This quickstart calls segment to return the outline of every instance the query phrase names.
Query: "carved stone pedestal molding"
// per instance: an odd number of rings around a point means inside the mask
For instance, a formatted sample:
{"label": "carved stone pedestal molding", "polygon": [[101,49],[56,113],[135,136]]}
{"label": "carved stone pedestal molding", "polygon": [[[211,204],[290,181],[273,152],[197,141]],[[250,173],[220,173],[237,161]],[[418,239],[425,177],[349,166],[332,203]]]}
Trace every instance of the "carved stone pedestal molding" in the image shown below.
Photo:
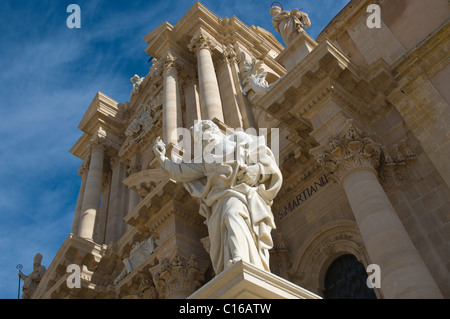
{"label": "carved stone pedestal molding", "polygon": [[259,269],[251,264],[241,261],[239,261],[218,275],[189,297],[187,299],[321,299],[319,296],[290,282],[267,271]]}
{"label": "carved stone pedestal molding", "polygon": [[194,256],[192,255],[187,259],[179,255],[175,255],[170,261],[169,258],[163,258],[158,265],[155,266],[150,269],[157,292],[160,299],[183,299],[187,297],[197,290],[203,283],[205,269],[201,269]]}
{"label": "carved stone pedestal molding", "polygon": [[442,295],[434,280],[409,236],[390,201],[379,182],[376,171],[379,167],[382,148],[370,138],[359,133],[355,128],[352,120],[348,120],[342,128],[333,136],[329,139],[329,143],[312,150],[311,153],[343,187],[353,212],[372,264],[379,264],[381,271],[381,289],[386,298],[442,298]]}

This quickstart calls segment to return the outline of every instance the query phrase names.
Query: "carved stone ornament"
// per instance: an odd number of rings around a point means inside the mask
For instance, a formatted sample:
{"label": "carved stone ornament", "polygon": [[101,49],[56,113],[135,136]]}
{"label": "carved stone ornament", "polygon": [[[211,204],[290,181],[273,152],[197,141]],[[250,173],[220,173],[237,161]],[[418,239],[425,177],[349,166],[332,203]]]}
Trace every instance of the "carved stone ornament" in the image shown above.
{"label": "carved stone ornament", "polygon": [[[151,278],[150,274],[142,271],[137,274],[133,280],[132,286],[120,299],[158,299],[158,294],[154,285]],[[134,283],[138,282],[139,284]]]}
{"label": "carved stone ornament", "polygon": [[80,169],[78,170],[77,171],[80,177],[83,178],[86,176],[89,168],[89,156],[88,159],[84,160],[80,165]]}
{"label": "carved stone ornament", "polygon": [[207,49],[211,51],[213,51],[216,46],[215,42],[204,32],[202,30],[199,32],[193,37],[188,45],[188,49],[192,52],[196,53],[196,54],[202,49]]}
{"label": "carved stone ornament", "polygon": [[416,156],[406,141],[402,141],[401,143],[393,145],[390,154],[383,148],[382,166],[380,167],[379,174],[380,180],[384,189],[387,191],[398,185],[409,184],[415,181],[417,177],[414,167]]}
{"label": "carved stone ornament", "polygon": [[130,257],[123,260],[125,267],[118,276],[114,279],[113,285],[116,285],[123,279],[132,271],[137,268],[144,262],[148,259],[153,252],[156,246],[155,241],[153,237],[149,237],[147,240],[140,242],[134,244],[130,253]]}
{"label": "carved stone ornament", "polygon": [[266,73],[263,67],[263,61],[258,60],[252,57],[250,62],[246,60],[246,55],[243,51],[240,58],[241,64],[241,70],[243,77],[242,85],[243,87],[243,94],[248,96],[249,100],[252,101],[265,94],[275,83],[269,84],[266,80]]}
{"label": "carved stone ornament", "polygon": [[174,68],[176,68],[178,64],[177,63],[177,58],[170,52],[169,52],[157,63],[161,63],[162,70],[165,71]]}
{"label": "carved stone ornament", "polygon": [[353,125],[350,119],[338,136],[331,136],[327,144],[315,149],[311,150],[311,154],[315,156],[319,164],[324,167],[333,180],[340,182],[346,173],[357,167],[369,167],[378,170],[380,163],[380,158],[382,151],[381,145],[377,143],[370,137],[363,133],[359,133]]}
{"label": "carved stone ornament", "polygon": [[128,126],[125,132],[125,136],[131,137],[139,133],[139,135],[131,139],[129,143],[139,142],[143,135],[147,132],[157,123],[162,111],[162,95],[158,94],[151,102],[150,104],[142,104],[138,107],[137,114],[138,114],[134,119]]}
{"label": "carved stone ornament", "polygon": [[230,43],[223,47],[223,58],[225,62],[229,64],[233,62],[238,62],[238,58],[235,50],[233,45]]}
{"label": "carved stone ornament", "polygon": [[164,258],[161,260],[160,264],[150,269],[156,289],[160,298],[167,298],[179,292],[185,292],[191,294],[201,287],[204,280],[204,270],[201,270],[193,254],[187,259],[179,255],[175,255],[171,260]]}
{"label": "carved stone ornament", "polygon": [[377,171],[380,182],[386,190],[402,183],[409,183],[415,180],[417,177],[413,168],[416,157],[407,143],[403,141],[399,144],[393,146],[391,152],[387,152],[386,147],[379,144],[366,134],[358,132],[353,125],[352,120],[348,120],[342,131],[336,136],[331,136],[327,145],[323,145],[309,152],[315,156],[318,163],[326,169],[331,179],[339,183],[346,173],[357,167],[370,167]]}
{"label": "carved stone ornament", "polygon": [[97,137],[92,138],[90,142],[88,147],[90,152],[103,152],[105,151],[107,147],[106,142],[104,138],[99,136],[95,136]]}

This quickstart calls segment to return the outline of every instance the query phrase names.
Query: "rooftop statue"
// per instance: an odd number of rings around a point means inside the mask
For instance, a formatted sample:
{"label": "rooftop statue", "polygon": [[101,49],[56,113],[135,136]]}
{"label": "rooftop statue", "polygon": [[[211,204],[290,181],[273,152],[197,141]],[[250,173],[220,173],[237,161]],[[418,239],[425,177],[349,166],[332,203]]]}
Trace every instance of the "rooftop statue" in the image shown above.
{"label": "rooftop statue", "polygon": [[281,35],[286,46],[288,46],[292,41],[299,33],[304,31],[304,28],[309,28],[311,25],[310,19],[306,13],[302,12],[298,9],[295,9],[291,11],[283,11],[279,6],[274,6],[270,8],[270,13],[273,17],[272,22],[276,31]]}
{"label": "rooftop statue", "polygon": [[23,273],[19,272],[19,276],[24,282],[22,290],[22,299],[30,299],[33,294],[46,271],[46,267],[41,264],[43,256],[39,253],[37,253],[34,258],[33,263],[33,272],[28,275],[24,275]]}
{"label": "rooftop statue", "polygon": [[272,201],[277,194],[282,184],[282,176],[271,150],[265,144],[264,137],[258,137],[239,131],[225,136],[220,130],[215,123],[209,120],[203,120],[196,123],[191,129],[195,143],[201,143],[203,151],[203,157],[202,161],[195,159],[189,163],[175,163],[165,156],[165,145],[159,138],[153,149],[154,153],[162,168],[173,180],[184,183],[185,187],[194,198],[200,199],[200,214],[205,217],[210,239],[210,247],[209,251],[215,273],[219,273],[232,264],[241,260],[252,264],[261,269],[269,271],[269,250],[273,245],[271,231],[275,226],[271,209]]}

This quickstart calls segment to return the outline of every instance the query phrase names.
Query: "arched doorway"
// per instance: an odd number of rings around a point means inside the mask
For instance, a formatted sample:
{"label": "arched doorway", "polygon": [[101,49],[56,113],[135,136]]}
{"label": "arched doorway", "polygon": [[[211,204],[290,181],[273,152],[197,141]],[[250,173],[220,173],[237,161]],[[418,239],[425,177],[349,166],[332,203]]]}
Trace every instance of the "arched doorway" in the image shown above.
{"label": "arched doorway", "polygon": [[366,271],[364,265],[360,263],[354,255],[350,254],[346,254],[339,257],[330,264],[325,276],[325,284],[324,297],[327,299],[377,299],[374,290],[368,287],[366,283],[368,276]]}

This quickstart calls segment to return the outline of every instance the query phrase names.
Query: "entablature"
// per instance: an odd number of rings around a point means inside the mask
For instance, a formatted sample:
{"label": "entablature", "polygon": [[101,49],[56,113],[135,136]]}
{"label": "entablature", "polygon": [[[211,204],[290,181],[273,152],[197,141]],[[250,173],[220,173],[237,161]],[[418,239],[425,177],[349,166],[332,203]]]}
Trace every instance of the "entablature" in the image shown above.
{"label": "entablature", "polygon": [[81,272],[81,289],[94,289],[95,285],[91,283],[91,276],[102,258],[107,247],[106,245],[101,245],[73,234],[69,234],[54,258],[32,297],[37,299],[60,298],[72,293],[79,292],[80,289],[68,289],[66,281],[68,276],[67,268],[70,264],[74,264],[80,266]]}
{"label": "entablature", "polygon": [[83,117],[78,127],[83,133],[83,134],[70,150],[72,154],[84,160],[89,156],[89,146],[92,140],[101,140],[108,148],[108,155],[113,156],[120,148],[123,142],[123,130],[124,118],[123,114],[124,110],[122,105],[100,92],[97,93],[84,116]]}
{"label": "entablature", "polygon": [[[219,18],[199,2],[196,2],[186,14],[182,17],[178,23],[174,26],[167,22],[162,23],[159,27],[143,38],[149,44],[146,50],[147,53],[159,59],[161,55],[171,47],[181,55],[195,65],[194,55],[187,48],[192,38],[200,32],[204,33],[213,41],[214,45],[213,55],[214,59],[221,59],[228,44],[232,44],[236,47],[244,47],[249,54],[259,59],[268,60],[270,65],[277,65],[273,60],[284,48],[275,37],[261,28],[252,26],[250,27],[234,16],[231,18]],[[284,72],[282,65],[274,67],[279,74]]]}

